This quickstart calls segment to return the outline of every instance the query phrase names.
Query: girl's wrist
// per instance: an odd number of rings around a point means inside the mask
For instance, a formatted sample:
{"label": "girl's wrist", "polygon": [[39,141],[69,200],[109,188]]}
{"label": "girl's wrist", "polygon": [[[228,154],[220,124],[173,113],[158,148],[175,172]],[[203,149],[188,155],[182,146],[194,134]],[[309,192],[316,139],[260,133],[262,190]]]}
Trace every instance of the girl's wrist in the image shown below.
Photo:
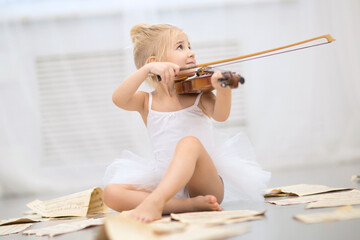
{"label": "girl's wrist", "polygon": [[150,63],[147,63],[140,68],[146,75],[147,75],[151,73],[151,68]]}
{"label": "girl's wrist", "polygon": [[230,91],[231,94],[231,88],[229,86],[225,87],[224,87],[218,86],[220,87],[215,88],[218,96],[218,94],[228,95]]}

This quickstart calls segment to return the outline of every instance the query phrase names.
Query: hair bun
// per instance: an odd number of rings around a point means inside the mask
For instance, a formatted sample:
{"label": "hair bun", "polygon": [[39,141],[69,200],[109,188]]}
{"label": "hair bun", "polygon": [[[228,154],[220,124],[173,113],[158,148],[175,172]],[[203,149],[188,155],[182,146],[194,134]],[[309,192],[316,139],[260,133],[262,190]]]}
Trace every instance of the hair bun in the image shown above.
{"label": "hair bun", "polygon": [[148,24],[139,24],[135,25],[135,26],[131,28],[130,33],[131,39],[133,43],[135,43],[137,36],[141,33],[146,29],[150,27],[150,25]]}

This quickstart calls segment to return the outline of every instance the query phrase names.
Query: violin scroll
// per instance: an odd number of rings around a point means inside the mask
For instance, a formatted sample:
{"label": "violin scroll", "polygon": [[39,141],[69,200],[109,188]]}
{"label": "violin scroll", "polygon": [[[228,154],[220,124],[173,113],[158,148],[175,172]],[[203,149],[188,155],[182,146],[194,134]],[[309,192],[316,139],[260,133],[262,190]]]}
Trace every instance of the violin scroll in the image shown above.
{"label": "violin scroll", "polygon": [[245,79],[241,76],[240,75],[235,73],[235,72],[224,71],[222,73],[224,77],[223,78],[219,78],[218,81],[219,81],[221,86],[224,87],[229,86],[232,88],[237,88],[239,83],[242,84],[246,83],[245,82]]}
{"label": "violin scroll", "polygon": [[[218,79],[219,82],[222,87],[230,86],[232,88],[237,88],[239,83],[242,84],[246,83],[245,82],[245,79],[237,73],[228,71],[221,71],[223,77]],[[203,76],[201,75],[211,74],[210,77],[215,72],[213,69],[209,68],[200,68],[196,73],[197,76]]]}

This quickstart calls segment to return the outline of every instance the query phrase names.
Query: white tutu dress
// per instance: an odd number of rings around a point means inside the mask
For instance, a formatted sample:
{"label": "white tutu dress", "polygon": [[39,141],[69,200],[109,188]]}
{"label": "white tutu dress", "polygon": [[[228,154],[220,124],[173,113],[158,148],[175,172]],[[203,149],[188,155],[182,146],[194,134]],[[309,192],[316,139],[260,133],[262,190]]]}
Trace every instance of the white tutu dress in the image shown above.
{"label": "white tutu dress", "polygon": [[[121,158],[117,159],[107,167],[104,179],[104,185],[113,184],[130,184],[135,186],[140,189],[144,189],[153,190],[159,184],[167,169],[171,161],[175,151],[176,146],[180,139],[187,136],[193,136],[199,139],[211,157],[224,183],[225,189],[224,198],[223,202],[241,200],[262,201],[264,192],[270,179],[270,173],[263,170],[256,161],[253,149],[245,134],[239,133],[219,145],[215,146],[214,130],[211,121],[198,106],[199,101],[202,94],[198,95],[194,104],[191,106],[181,110],[172,112],[162,112],[151,110],[152,100],[152,95],[150,92],[149,97],[149,110],[147,120],[147,128],[150,139],[153,145],[154,155],[154,159],[147,159],[139,156],[129,151],[123,151]],[[186,187],[173,196],[177,198],[184,198],[189,197]]]}

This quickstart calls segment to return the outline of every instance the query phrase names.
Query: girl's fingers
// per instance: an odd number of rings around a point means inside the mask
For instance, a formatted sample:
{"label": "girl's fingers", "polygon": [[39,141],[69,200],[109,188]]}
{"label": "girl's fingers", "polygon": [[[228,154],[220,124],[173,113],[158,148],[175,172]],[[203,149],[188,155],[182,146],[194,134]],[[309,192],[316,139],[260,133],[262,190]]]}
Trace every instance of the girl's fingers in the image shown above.
{"label": "girl's fingers", "polygon": [[152,73],[160,76],[163,83],[168,83],[169,81],[173,81],[175,77],[179,72],[180,71],[180,67],[177,65],[173,63],[167,62],[155,62],[151,63],[152,65],[152,67],[150,71]]}
{"label": "girl's fingers", "polygon": [[166,77],[165,83],[168,83],[170,78],[169,73],[167,70],[165,73],[165,79]]}
{"label": "girl's fingers", "polygon": [[214,88],[215,88],[220,85],[218,81],[218,79],[222,77],[222,74],[218,71],[214,72],[214,73],[211,78],[211,82]]}
{"label": "girl's fingers", "polygon": [[178,65],[174,64],[174,68],[173,69],[176,76],[180,71],[180,67]]}
{"label": "girl's fingers", "polygon": [[171,80],[173,80],[175,77],[175,73],[174,69],[170,69],[169,72]]}

